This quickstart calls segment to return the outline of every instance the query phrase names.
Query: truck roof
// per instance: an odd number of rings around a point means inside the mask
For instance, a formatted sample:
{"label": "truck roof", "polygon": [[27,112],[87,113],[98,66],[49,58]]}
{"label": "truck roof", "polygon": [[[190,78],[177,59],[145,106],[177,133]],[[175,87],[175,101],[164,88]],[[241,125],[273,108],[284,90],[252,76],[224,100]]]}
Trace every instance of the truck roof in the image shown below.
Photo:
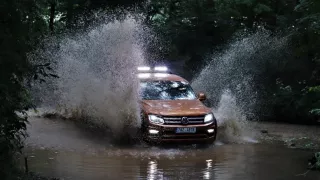
{"label": "truck roof", "polygon": [[174,81],[189,82],[183,78],[179,76],[174,74],[164,73],[139,73],[138,76],[140,81]]}

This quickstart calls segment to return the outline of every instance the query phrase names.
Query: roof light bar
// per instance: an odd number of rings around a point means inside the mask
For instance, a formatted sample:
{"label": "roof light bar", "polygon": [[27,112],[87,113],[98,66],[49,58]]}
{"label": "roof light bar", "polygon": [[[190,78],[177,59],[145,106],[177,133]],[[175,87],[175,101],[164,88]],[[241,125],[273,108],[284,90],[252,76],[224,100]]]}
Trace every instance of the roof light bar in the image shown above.
{"label": "roof light bar", "polygon": [[163,72],[168,71],[168,68],[164,66],[158,66],[153,69],[156,71],[162,71]]}
{"label": "roof light bar", "polygon": [[138,73],[138,78],[141,78],[142,79],[151,77],[151,74],[149,73],[140,73],[139,75]]}
{"label": "roof light bar", "polygon": [[138,67],[138,71],[150,71],[152,69],[150,67],[146,66],[140,66],[142,67]]}
{"label": "roof light bar", "polygon": [[165,73],[155,73],[154,76],[159,78],[163,77],[167,77],[169,75]]}

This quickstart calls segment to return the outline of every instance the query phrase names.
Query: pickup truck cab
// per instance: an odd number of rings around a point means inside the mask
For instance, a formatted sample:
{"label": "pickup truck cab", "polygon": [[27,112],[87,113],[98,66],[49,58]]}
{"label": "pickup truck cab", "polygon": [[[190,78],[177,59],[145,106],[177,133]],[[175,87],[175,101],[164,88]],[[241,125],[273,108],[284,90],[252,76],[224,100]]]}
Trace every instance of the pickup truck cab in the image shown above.
{"label": "pickup truck cab", "polygon": [[152,71],[150,67],[138,67],[139,72],[138,75],[140,85],[140,91],[139,89],[141,107],[142,129],[143,136],[145,141],[154,143],[173,142],[202,143],[212,143],[215,141],[217,133],[217,122],[214,115],[211,110],[202,103],[207,97],[202,93],[196,94],[193,90],[188,81],[177,75],[166,72],[168,68],[164,67],[156,67]]}

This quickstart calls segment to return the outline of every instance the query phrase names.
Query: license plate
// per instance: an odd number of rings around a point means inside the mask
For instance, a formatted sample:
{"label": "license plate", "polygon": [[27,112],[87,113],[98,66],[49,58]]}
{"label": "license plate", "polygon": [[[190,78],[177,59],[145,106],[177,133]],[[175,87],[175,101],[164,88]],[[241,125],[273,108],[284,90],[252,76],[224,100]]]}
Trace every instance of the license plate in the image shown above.
{"label": "license plate", "polygon": [[185,127],[183,128],[178,128],[176,129],[176,133],[195,133],[196,132],[196,128]]}

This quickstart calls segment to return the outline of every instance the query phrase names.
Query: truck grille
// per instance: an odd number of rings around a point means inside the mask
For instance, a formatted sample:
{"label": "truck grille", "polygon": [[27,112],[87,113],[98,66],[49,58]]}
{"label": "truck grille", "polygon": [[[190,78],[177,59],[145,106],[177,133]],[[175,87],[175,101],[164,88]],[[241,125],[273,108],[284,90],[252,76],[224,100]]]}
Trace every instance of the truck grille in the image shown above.
{"label": "truck grille", "polygon": [[[197,124],[203,124],[204,122],[204,116],[178,116],[180,117],[174,116],[175,117],[171,116],[165,116],[167,117],[163,117],[165,124],[170,125],[180,125]],[[186,117],[187,119],[187,120],[185,119]]]}

